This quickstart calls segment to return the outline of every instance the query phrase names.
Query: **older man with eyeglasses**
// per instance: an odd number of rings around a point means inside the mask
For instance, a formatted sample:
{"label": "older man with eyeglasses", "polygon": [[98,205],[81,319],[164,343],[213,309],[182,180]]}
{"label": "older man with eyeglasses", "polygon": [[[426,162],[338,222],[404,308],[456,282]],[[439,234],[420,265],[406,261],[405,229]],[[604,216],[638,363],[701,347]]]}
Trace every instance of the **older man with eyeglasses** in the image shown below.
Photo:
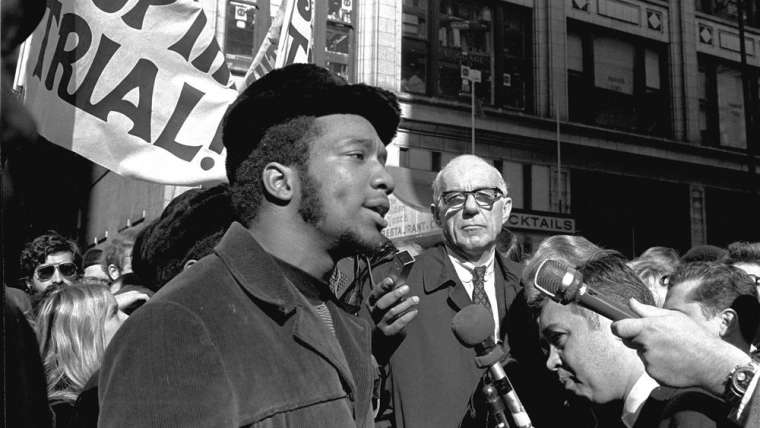
{"label": "older man with eyeglasses", "polygon": [[[471,155],[462,155],[451,160],[438,174],[433,183],[433,200],[431,210],[436,222],[443,230],[443,243],[428,249],[419,255],[408,277],[409,295],[419,296],[417,319],[407,326],[406,335],[390,357],[391,387],[396,427],[435,427],[484,426],[485,412],[474,411],[486,405],[479,397],[479,384],[484,370],[476,368],[474,350],[464,348],[452,334],[451,320],[459,310],[474,303],[483,304],[493,316],[495,329],[493,333],[497,340],[504,340],[506,331],[503,321],[519,289],[519,266],[496,252],[499,235],[510,214],[512,205],[506,184],[500,172],[482,158]],[[376,269],[375,278],[383,278],[383,265]]]}

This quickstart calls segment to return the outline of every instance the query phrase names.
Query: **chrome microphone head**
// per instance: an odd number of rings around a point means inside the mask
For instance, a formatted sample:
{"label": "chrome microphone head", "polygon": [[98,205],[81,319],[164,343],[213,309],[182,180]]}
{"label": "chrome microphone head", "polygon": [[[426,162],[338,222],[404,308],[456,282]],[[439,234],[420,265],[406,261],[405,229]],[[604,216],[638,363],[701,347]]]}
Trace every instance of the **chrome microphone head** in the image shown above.
{"label": "chrome microphone head", "polygon": [[557,302],[565,304],[574,300],[579,289],[582,283],[582,275],[571,266],[564,262],[554,259],[547,259],[540,264],[536,272],[533,285],[541,292]]}

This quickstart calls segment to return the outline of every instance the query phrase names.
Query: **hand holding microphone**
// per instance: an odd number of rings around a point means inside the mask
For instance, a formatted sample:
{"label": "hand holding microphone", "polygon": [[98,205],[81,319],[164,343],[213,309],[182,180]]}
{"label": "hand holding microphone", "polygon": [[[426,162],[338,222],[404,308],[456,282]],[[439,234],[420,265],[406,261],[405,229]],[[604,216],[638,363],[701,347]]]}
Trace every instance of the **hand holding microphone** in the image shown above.
{"label": "hand holding microphone", "polygon": [[553,259],[543,261],[536,272],[533,286],[556,302],[563,304],[576,303],[588,309],[615,321],[628,318],[638,318],[638,316],[628,308],[609,299],[597,290],[583,282],[583,276],[576,269],[561,261]]}
{"label": "hand holding microphone", "polygon": [[391,270],[386,278],[373,288],[368,299],[368,305],[370,313],[378,329],[386,336],[402,334],[406,326],[416,317],[417,311],[416,306],[419,301],[418,296],[408,296],[411,291],[406,282],[415,260],[408,251],[398,251],[391,262]]}

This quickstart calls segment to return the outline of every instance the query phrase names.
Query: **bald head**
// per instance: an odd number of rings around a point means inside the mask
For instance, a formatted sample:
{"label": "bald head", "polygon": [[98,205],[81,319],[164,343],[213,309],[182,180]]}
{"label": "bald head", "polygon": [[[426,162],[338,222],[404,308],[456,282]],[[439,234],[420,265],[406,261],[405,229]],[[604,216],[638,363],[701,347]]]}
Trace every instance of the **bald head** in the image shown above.
{"label": "bald head", "polygon": [[511,211],[511,200],[508,196],[506,183],[498,170],[481,158],[471,155],[462,155],[451,160],[438,174],[433,184],[434,199],[431,210],[437,225],[442,228],[445,245],[461,258],[482,265],[490,256],[496,245],[499,234]]}
{"label": "bald head", "polygon": [[485,160],[477,156],[466,154],[454,158],[446,164],[444,168],[439,171],[432,185],[433,195],[433,200],[437,201],[443,192],[447,182],[451,181],[452,177],[459,176],[471,176],[481,178],[483,181],[495,183],[496,187],[503,191],[506,196],[507,192],[507,186],[501,174],[495,167]]}

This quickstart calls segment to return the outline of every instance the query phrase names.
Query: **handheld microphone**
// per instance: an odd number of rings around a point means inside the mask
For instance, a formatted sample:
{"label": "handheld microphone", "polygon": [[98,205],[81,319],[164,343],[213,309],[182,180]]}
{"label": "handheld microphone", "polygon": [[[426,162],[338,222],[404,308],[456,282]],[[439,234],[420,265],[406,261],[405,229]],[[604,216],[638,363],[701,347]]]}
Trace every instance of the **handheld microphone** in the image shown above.
{"label": "handheld microphone", "polygon": [[480,304],[472,304],[459,311],[452,320],[452,330],[459,341],[466,347],[475,349],[476,353],[475,362],[479,368],[488,368],[490,374],[493,379],[496,390],[511,414],[516,426],[520,428],[532,428],[531,421],[506,374],[501,362],[504,356],[504,350],[495,343],[493,336],[494,324],[491,312]]}
{"label": "handheld microphone", "polygon": [[572,267],[560,260],[550,259],[542,262],[536,272],[533,285],[540,291],[555,301],[562,304],[576,303],[588,309],[615,321],[628,318],[639,318],[628,307],[624,307],[610,300],[593,288],[584,283],[582,274]]}

